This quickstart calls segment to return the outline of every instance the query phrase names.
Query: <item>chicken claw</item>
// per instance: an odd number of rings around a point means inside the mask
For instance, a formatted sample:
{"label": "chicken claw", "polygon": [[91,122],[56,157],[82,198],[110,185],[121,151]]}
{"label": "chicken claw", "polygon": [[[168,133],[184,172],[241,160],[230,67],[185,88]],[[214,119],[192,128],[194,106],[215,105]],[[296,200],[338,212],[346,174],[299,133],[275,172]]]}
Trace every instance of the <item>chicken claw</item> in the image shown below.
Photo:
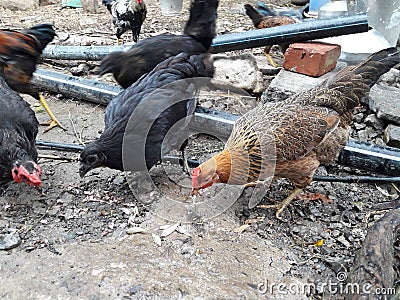
{"label": "chicken claw", "polygon": [[271,55],[268,53],[264,53],[266,57],[267,57],[269,62],[273,67],[277,68],[278,66],[273,60]]}
{"label": "chicken claw", "polygon": [[57,126],[64,130],[68,130],[63,126],[62,126],[49,107],[43,96],[44,95],[40,95],[39,101],[51,119],[46,125],[48,125],[48,127],[43,131],[46,132]]}
{"label": "chicken claw", "polygon": [[288,197],[281,202],[277,204],[269,205],[261,205],[258,207],[265,209],[273,208],[277,209],[276,214],[276,218],[277,218],[281,220],[283,219],[280,216],[280,215],[283,211],[291,202],[302,190],[302,189],[296,187],[290,194]]}

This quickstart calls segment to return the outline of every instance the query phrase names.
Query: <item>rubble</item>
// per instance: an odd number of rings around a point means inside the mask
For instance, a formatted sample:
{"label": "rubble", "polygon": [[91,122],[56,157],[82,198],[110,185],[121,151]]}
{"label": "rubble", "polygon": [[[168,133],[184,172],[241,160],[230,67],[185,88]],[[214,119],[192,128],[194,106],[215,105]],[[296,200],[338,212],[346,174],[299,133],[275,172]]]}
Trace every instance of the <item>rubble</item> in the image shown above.
{"label": "rubble", "polygon": [[388,86],[383,86],[378,84],[373,86],[369,94],[369,106],[371,110],[375,112],[378,118],[394,122],[400,125],[400,101],[399,103],[400,95],[400,89],[394,87]]}
{"label": "rubble", "polygon": [[210,58],[213,63],[215,68],[214,80],[215,79],[227,82],[235,86],[256,94],[262,93],[264,89],[263,76],[261,72],[259,71],[256,60],[254,56],[250,54],[246,54],[242,55],[234,56],[218,55],[214,55]]}
{"label": "rubble", "polygon": [[395,147],[400,148],[400,126],[396,126],[392,124],[389,124],[385,130],[384,135],[384,139],[387,145]]}

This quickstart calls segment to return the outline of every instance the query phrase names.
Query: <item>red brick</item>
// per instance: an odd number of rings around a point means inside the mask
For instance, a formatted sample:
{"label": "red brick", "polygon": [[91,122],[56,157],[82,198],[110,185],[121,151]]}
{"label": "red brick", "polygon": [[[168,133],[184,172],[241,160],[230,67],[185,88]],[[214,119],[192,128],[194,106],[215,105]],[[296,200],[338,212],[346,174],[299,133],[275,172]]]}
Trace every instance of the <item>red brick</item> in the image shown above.
{"label": "red brick", "polygon": [[306,43],[297,43],[291,44],[285,53],[285,57],[283,67],[287,70],[315,77],[320,76],[334,69],[341,52],[341,48],[339,45],[314,42],[310,42]]}

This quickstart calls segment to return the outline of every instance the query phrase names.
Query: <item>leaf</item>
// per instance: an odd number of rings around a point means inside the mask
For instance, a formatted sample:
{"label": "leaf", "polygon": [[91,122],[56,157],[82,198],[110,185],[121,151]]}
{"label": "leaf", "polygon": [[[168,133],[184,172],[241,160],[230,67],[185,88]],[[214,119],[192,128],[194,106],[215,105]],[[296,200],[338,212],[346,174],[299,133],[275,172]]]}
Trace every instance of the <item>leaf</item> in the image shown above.
{"label": "leaf", "polygon": [[130,227],[132,228],[128,228],[126,231],[126,233],[130,235],[133,234],[141,233],[145,233],[147,231],[143,228],[139,227]]}
{"label": "leaf", "polygon": [[322,247],[324,243],[324,241],[325,240],[322,239],[318,240],[318,241],[314,243],[314,246],[318,247]]}
{"label": "leaf", "polygon": [[152,237],[154,242],[159,246],[161,246],[162,241],[161,240],[160,236],[156,235],[157,234],[152,233]]}
{"label": "leaf", "polygon": [[241,225],[241,226],[234,229],[233,228],[233,232],[237,233],[241,233],[245,231],[247,228],[251,226],[252,225],[246,224],[245,224]]}
{"label": "leaf", "polygon": [[179,222],[177,223],[176,223],[167,227],[161,232],[160,236],[162,237],[166,237],[173,233],[177,229],[180,224]]}

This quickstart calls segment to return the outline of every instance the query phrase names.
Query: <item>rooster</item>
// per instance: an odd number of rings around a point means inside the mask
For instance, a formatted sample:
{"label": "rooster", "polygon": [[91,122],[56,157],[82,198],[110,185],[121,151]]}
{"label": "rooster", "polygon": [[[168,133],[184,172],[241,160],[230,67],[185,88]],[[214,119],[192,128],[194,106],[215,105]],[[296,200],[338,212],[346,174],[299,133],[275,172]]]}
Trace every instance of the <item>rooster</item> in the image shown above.
{"label": "rooster", "polygon": [[267,180],[261,174],[268,169],[268,165],[275,166],[274,176],[288,178],[295,186],[294,191],[281,203],[274,206],[278,209],[276,214],[278,218],[283,210],[301,190],[311,184],[313,174],[320,164],[328,164],[333,162],[348,141],[349,133],[349,127],[355,108],[360,104],[360,99],[366,95],[382,74],[386,73],[389,69],[400,62],[400,54],[396,48],[389,48],[373,54],[365,61],[356,66],[352,66],[344,69],[318,86],[308,91],[297,94],[283,101],[274,103],[266,103],[248,112],[238,119],[223,151],[193,170],[192,177],[193,192],[218,182],[236,185],[254,185],[258,181]]}
{"label": "rooster", "polygon": [[38,132],[38,122],[28,103],[23,100],[21,96],[10,88],[5,79],[4,70],[7,66],[6,62],[0,57],[0,152],[0,183],[6,183],[13,180],[18,183],[24,182],[29,185],[39,187],[41,183],[40,177],[41,173],[41,169],[37,164],[37,159],[38,155],[35,146],[35,139]]}
{"label": "rooster", "polygon": [[[293,24],[297,22],[291,17],[282,15],[276,15],[266,16],[262,15],[255,10],[250,4],[246,4],[244,5],[246,13],[250,18],[253,22],[254,26],[258,29],[269,28],[286,25]],[[271,51],[272,46],[265,46],[264,52],[272,66],[277,67],[277,64],[273,60],[270,54],[270,49]],[[283,53],[285,52],[289,45],[287,44],[281,44],[280,46]]]}
{"label": "rooster", "polygon": [[4,73],[7,84],[14,90],[21,93],[30,95],[39,101],[50,117],[49,127],[45,131],[49,130],[56,126],[64,128],[51,111],[43,96],[39,93],[37,88],[30,83],[34,71],[35,71],[38,60],[43,50],[54,38],[56,34],[51,24],[40,24],[22,32],[11,30],[0,30],[0,56],[7,61],[7,65],[4,69]]}
{"label": "rooster", "polygon": [[122,43],[121,42],[121,37],[126,31],[131,30],[133,35],[133,41],[136,42],[138,41],[142,25],[145,19],[147,14],[147,10],[146,5],[142,0],[103,0],[102,2],[107,8],[111,14],[113,23],[116,28],[116,33],[118,44]]}
{"label": "rooster", "polygon": [[186,138],[188,127],[188,122],[179,125],[177,133],[169,136],[167,134],[178,121],[193,115],[196,104],[194,97],[196,90],[196,82],[190,79],[197,77],[211,77],[213,70],[211,66],[203,61],[203,56],[192,56],[182,53],[163,61],[155,69],[128,88],[111,101],[106,110],[104,131],[99,139],[87,145],[81,153],[80,175],[82,177],[89,171],[95,168],[104,167],[120,170],[125,170],[127,161],[123,161],[123,143],[128,143],[129,155],[133,160],[128,167],[130,171],[137,171],[150,170],[156,163],[160,161],[163,155],[174,149],[179,149],[183,152],[187,142]]}
{"label": "rooster", "polygon": [[189,19],[185,27],[183,35],[178,35],[166,34],[155,36],[142,40],[137,43],[127,52],[114,52],[109,54],[102,60],[100,68],[100,75],[108,73],[112,73],[117,82],[124,88],[127,88],[143,75],[149,72],[158,64],[168,58],[184,52],[190,55],[207,53],[211,45],[212,40],[215,36],[215,26],[217,15],[218,0],[194,0],[191,5]]}

